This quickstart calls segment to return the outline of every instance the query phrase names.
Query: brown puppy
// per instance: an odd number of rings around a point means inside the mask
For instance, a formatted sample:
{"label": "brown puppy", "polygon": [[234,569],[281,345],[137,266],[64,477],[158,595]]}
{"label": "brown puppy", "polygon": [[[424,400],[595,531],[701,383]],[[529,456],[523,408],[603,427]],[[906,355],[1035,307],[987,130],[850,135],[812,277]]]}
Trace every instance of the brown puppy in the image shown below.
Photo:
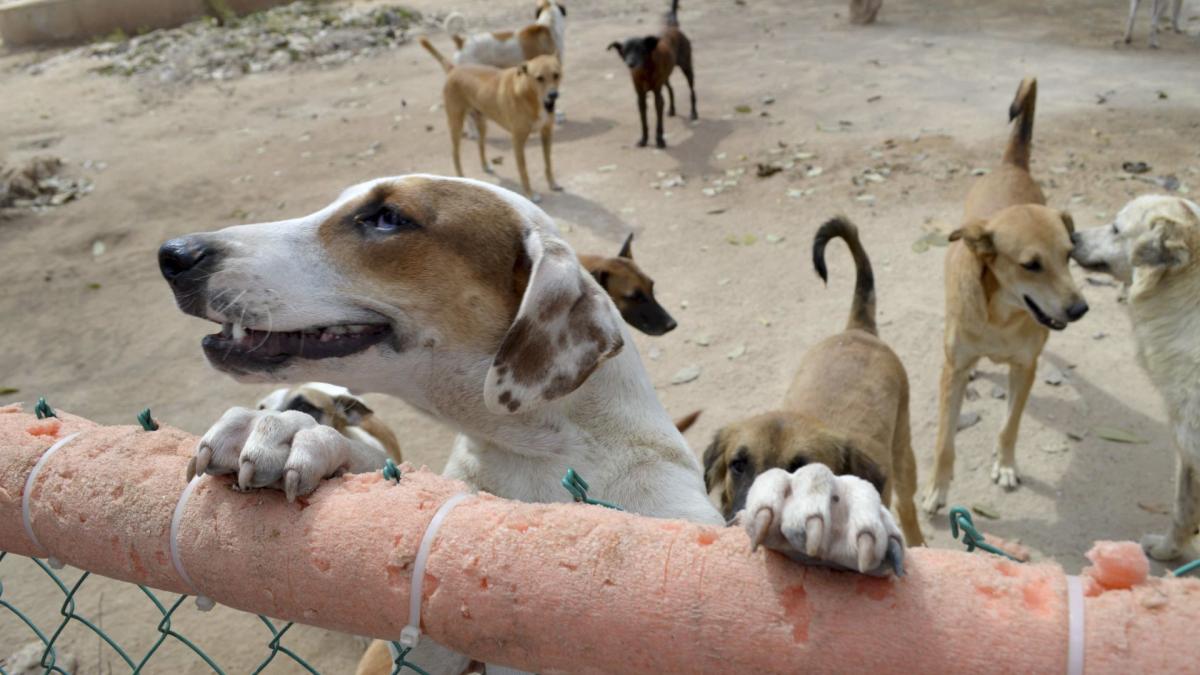
{"label": "brown puppy", "polygon": [[606,48],[618,52],[629,68],[636,95],[641,124],[642,134],[637,146],[643,147],[647,146],[648,134],[646,94],[653,91],[657,118],[656,129],[656,145],[660,148],[666,147],[663,131],[663,106],[662,87],[666,88],[670,98],[669,116],[676,116],[674,91],[668,79],[676,66],[682,70],[689,86],[691,105],[691,120],[698,120],[690,42],[680,29],[677,18],[678,0],[672,0],[672,8],[665,18],[665,25],[660,35],[626,39],[625,43],[613,42]]}
{"label": "brown puppy", "polygon": [[951,234],[945,261],[945,361],[940,383],[939,420],[932,480],[923,499],[923,508],[932,514],[945,504],[955,461],[954,438],[970,370],[982,358],[1009,365],[1008,416],[996,443],[992,479],[1006,489],[1014,489],[1019,482],[1015,461],[1015,444],[1022,414],[1035,377],[1037,362],[1051,329],[1061,330],[1089,310],[1072,277],[1068,265],[1072,247],[1073,221],[1067,213],[1045,207],[1043,193],[1028,172],[1036,93],[1036,79],[1028,78],[1021,83],[1009,112],[1015,122],[1001,166],[974,184],[966,200],[965,225]]}
{"label": "brown puppy", "polygon": [[896,492],[896,506],[904,536],[910,546],[924,545],[913,499],[916,488],[916,463],[910,440],[908,377],[899,358],[878,336],[875,321],[874,279],[869,259],[860,243],[856,227],[842,217],[826,222],[816,233],[813,248],[814,267],[824,281],[827,277],[824,255],[826,244],[836,236],[846,240],[858,268],[854,296],[846,331],[825,339],[806,352],[780,410],[767,413],[721,428],[704,454],[705,478],[710,495],[717,492],[724,517],[730,518],[744,507],[747,493],[756,476],[772,467],[793,470],[811,463],[822,463],[839,475],[855,475],[875,485],[885,506]]}
{"label": "brown puppy", "polygon": [[424,37],[419,42],[442,66],[447,74],[443,97],[452,144],[453,159],[457,176],[463,176],[460,158],[460,145],[464,121],[469,114],[477,126],[481,168],[486,173],[493,173],[486,159],[486,121],[490,119],[512,134],[513,147],[523,191],[535,203],[541,199],[532,191],[526,167],[525,144],[533,130],[540,131],[547,183],[552,190],[558,191],[562,189],[554,179],[551,160],[551,150],[554,119],[553,115],[562,73],[561,65],[556,57],[547,55],[539,56],[515,67],[503,69],[473,64],[455,65],[449,61]]}
{"label": "brown puppy", "polygon": [[624,320],[639,331],[652,336],[660,336],[673,330],[678,325],[668,312],[659,304],[654,295],[654,282],[633,260],[631,246],[633,236],[632,232],[625,241],[617,257],[608,257],[578,254],[579,261],[604,289],[613,301]]}

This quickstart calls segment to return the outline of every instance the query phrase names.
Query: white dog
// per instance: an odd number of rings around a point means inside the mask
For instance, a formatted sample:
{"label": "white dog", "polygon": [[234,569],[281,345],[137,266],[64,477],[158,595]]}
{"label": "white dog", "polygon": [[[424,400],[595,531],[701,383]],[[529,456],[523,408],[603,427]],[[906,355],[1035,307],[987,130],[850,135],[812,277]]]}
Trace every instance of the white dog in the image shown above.
{"label": "white dog", "polygon": [[1147,535],[1141,543],[1151,556],[1163,561],[1178,557],[1181,549],[1193,538],[1200,523],[1200,206],[1184,198],[1147,194],[1125,205],[1113,224],[1075,233],[1073,258],[1085,268],[1105,272],[1129,285],[1128,304],[1140,362],[1165,400],[1178,457],[1176,501],[1171,529],[1165,536]]}
{"label": "white dog", "polygon": [[446,30],[455,42],[457,50],[453,58],[454,64],[465,64],[470,63],[488,65],[498,68],[514,67],[537,56],[554,54],[562,63],[565,43],[566,9],[564,5],[550,0],[538,0],[535,12],[535,22],[515,31],[482,32],[464,36],[466,19],[456,12],[448,16],[444,24]]}
{"label": "white dog", "polygon": [[[1150,39],[1149,43],[1152,48],[1158,48],[1158,32],[1162,17],[1165,13],[1169,1],[1171,5],[1172,15],[1171,21],[1172,29],[1177,33],[1183,33],[1179,23],[1183,0],[1152,0]],[[1131,0],[1129,17],[1123,41],[1128,44],[1132,41],[1133,28],[1137,11],[1142,0]]]}
{"label": "white dog", "polygon": [[[460,431],[444,474],[497,496],[533,502],[564,502],[570,499],[559,483],[568,467],[588,479],[594,495],[643,515],[720,525],[725,522],[707,495],[699,463],[659,402],[629,332],[611,300],[580,264],[545,212],[513,192],[472,180],[415,175],[377,180],[350,188],[324,210],[293,220],[235,227],[171,240],[159,252],[160,266],[183,311],[223,326],[201,342],[210,364],[244,382],[325,381],[343,383],[355,391],[390,393]],[[903,564],[903,537],[872,484],[853,476],[837,476],[815,462],[790,473],[777,468],[762,474],[751,487],[740,520],[754,541],[799,560],[882,574]],[[195,472],[236,473],[240,487],[279,487],[290,498],[313,491],[322,479],[340,472],[378,469],[340,434],[301,412],[232,408],[202,437],[195,456]],[[430,672],[461,673],[469,659],[424,640],[414,658]]]}

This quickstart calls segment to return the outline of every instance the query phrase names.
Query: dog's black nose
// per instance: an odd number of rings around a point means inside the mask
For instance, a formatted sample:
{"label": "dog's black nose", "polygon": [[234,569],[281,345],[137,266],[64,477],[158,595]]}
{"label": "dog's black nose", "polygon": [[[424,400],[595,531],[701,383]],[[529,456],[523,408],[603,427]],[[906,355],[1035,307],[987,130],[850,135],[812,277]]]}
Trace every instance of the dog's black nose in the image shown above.
{"label": "dog's black nose", "polygon": [[552,91],[547,94],[548,101],[549,100],[553,102],[557,99],[559,95],[557,91]]}
{"label": "dog's black nose", "polygon": [[188,277],[188,273],[194,271],[210,254],[209,248],[201,241],[193,237],[182,237],[167,241],[159,248],[158,257],[160,269],[165,279],[174,286]]}
{"label": "dog's black nose", "polygon": [[1089,308],[1088,304],[1082,299],[1066,308],[1066,313],[1070,321],[1075,321],[1080,319],[1088,312]]}
{"label": "dog's black nose", "polygon": [[676,321],[672,318],[668,318],[664,326],[665,332],[669,332],[675,329],[678,325]]}

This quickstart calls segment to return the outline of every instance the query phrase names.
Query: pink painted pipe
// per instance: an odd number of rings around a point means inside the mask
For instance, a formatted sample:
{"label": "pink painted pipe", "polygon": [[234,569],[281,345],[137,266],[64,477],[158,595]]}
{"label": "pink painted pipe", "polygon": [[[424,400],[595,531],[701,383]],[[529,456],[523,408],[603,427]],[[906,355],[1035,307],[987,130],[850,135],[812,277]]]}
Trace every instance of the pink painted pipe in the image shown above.
{"label": "pink painted pipe", "polygon": [[[643,673],[690,672],[1066,673],[1068,628],[1066,577],[1056,564],[1020,565],[986,555],[926,549],[910,550],[903,579],[877,579],[800,566],[770,552],[751,553],[742,530],[650,519],[597,507],[565,504],[535,505],[479,495],[452,509],[439,532],[425,574],[421,629],[433,639],[483,660],[546,673]],[[231,607],[358,634],[396,639],[407,620],[412,569],[418,546],[435,509],[464,485],[408,468],[398,486],[373,473],[330,480],[303,503],[288,504],[278,492],[234,493],[226,480],[206,477],[191,497],[179,532],[184,567],[201,592]],[[177,592],[188,591],[169,561],[169,526],[196,438],[175,429],[146,432],[130,427],[101,427],[63,412],[61,423],[36,423],[29,414],[0,414],[0,549],[25,555],[54,557],[103,575]],[[1200,621],[1200,581],[1146,578],[1146,561],[1132,543],[1095,548],[1096,567],[1085,578],[1085,673],[1196,672],[1200,667],[1200,643],[1191,634]],[[45,551],[29,540],[22,525],[21,498],[30,469],[55,439],[82,429],[82,434],[49,458],[31,490],[31,524]]]}

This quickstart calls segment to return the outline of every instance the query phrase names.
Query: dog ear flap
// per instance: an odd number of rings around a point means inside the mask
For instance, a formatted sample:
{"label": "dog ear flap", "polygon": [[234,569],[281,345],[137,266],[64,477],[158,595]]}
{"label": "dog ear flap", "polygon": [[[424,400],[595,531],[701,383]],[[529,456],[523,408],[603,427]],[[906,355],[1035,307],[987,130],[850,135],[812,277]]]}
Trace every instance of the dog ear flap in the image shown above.
{"label": "dog ear flap", "polygon": [[601,287],[607,291],[607,285],[610,275],[607,270],[597,270],[591,273],[593,277]]}
{"label": "dog ear flap", "polygon": [[1068,211],[1063,211],[1059,213],[1062,221],[1069,235],[1073,235],[1075,232],[1075,224],[1072,216]]}
{"label": "dog ear flap", "polygon": [[632,239],[633,241],[634,234],[630,233],[625,240],[622,247],[618,253],[618,257],[624,258],[632,260],[633,258],[631,247]]}
{"label": "dog ear flap", "polygon": [[528,75],[528,68],[526,63],[521,63],[518,68],[518,72],[523,75]]}
{"label": "dog ear flap", "polygon": [[[726,478],[727,464],[724,460],[723,442],[721,436],[723,431],[718,431],[715,435],[703,454],[703,460],[706,490],[710,492],[723,484]],[[722,510],[726,509],[726,505],[722,504]],[[724,501],[724,495],[721,500]]]}
{"label": "dog ear flap", "polygon": [[1190,262],[1191,253],[1182,228],[1179,223],[1169,218],[1160,216],[1152,222],[1149,230],[1141,235],[1134,243],[1131,253],[1131,263],[1133,267],[1133,279],[1130,289],[1130,299],[1134,299],[1157,285],[1165,274],[1173,269],[1184,266]]}
{"label": "dog ear flap", "polygon": [[995,254],[995,248],[991,233],[986,230],[986,220],[976,219],[969,222],[951,233],[948,238],[951,242],[961,239],[971,251],[980,256],[989,256]]}
{"label": "dog ear flap", "polygon": [[660,39],[656,36],[651,35],[643,38],[643,42],[648,50],[652,50],[655,49]]}
{"label": "dog ear flap", "polygon": [[361,423],[364,418],[373,414],[373,410],[366,405],[361,399],[351,395],[339,395],[333,400],[336,406],[350,424],[357,425]]}
{"label": "dog ear flap", "polygon": [[484,399],[488,410],[499,415],[530,411],[574,392],[606,360],[618,354],[624,345],[620,316],[604,291],[579,263],[575,254],[549,225],[537,225],[527,230],[523,237],[524,254],[530,262],[530,275],[519,309],[494,358],[484,384]]}
{"label": "dog ear flap", "polygon": [[623,46],[620,42],[614,41],[607,46],[606,50],[615,50],[623,59],[624,55]]}
{"label": "dog ear flap", "polygon": [[561,3],[556,3],[557,6],[561,12],[564,19],[567,15],[567,10],[566,6]]}

